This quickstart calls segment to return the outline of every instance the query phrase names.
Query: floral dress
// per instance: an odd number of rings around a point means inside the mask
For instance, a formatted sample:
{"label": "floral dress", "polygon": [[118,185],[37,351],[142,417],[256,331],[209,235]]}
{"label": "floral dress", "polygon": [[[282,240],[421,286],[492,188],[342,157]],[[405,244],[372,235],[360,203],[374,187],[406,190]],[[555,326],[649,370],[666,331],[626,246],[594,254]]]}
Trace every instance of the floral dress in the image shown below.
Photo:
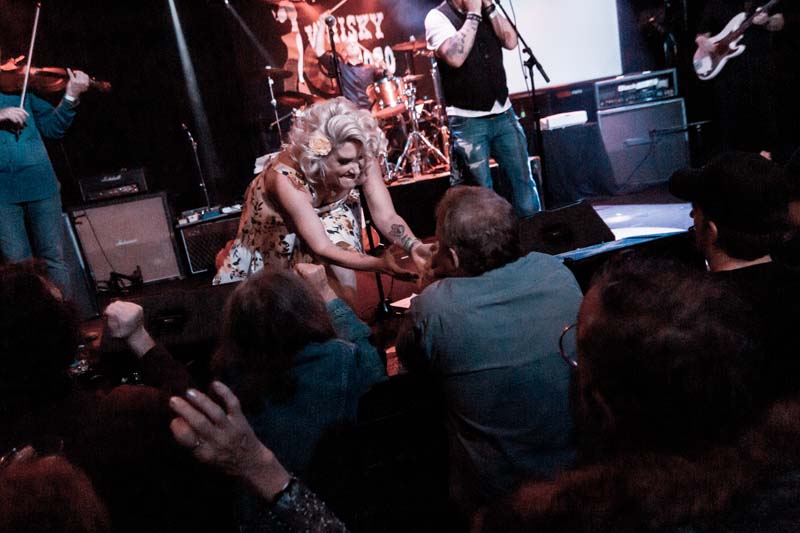
{"label": "floral dress", "polygon": [[[299,263],[315,263],[319,262],[285,220],[283,215],[267,197],[265,184],[268,174],[277,172],[289,177],[294,182],[309,191],[316,205],[317,195],[313,188],[304,178],[299,170],[284,163],[279,155],[266,163],[265,170],[251,182],[247,189],[237,236],[212,282],[216,285],[239,281],[264,268],[275,270],[286,270]],[[314,208],[330,240],[337,246],[346,250],[362,253],[360,197],[354,189],[348,196],[333,203]]]}

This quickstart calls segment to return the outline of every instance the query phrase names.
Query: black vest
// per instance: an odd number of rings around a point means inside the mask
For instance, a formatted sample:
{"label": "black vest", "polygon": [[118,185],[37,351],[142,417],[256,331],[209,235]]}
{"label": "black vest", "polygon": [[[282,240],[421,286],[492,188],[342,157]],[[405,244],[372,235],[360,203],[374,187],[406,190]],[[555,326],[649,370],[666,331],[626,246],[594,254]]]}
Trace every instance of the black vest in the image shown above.
{"label": "black vest", "polygon": [[[464,64],[458,68],[453,68],[443,60],[437,61],[447,105],[475,111],[490,111],[496,102],[504,103],[508,96],[507,80],[503,64],[503,49],[500,39],[496,36],[489,20],[485,18],[479,25],[474,45]],[[466,20],[466,16],[455,9],[450,1],[446,0],[436,8],[447,17],[457,30],[461,28]]]}

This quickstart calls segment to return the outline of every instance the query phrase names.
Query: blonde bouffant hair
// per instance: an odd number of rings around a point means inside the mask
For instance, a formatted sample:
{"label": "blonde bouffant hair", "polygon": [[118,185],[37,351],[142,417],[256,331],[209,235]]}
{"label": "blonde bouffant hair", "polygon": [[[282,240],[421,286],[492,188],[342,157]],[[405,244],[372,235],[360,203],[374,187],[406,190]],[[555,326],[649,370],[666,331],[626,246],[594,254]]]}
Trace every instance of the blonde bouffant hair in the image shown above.
{"label": "blonde bouffant hair", "polygon": [[296,117],[294,124],[289,134],[288,151],[293,160],[297,162],[307,181],[313,186],[329,189],[335,189],[338,183],[326,179],[326,156],[313,149],[311,140],[321,137],[330,141],[331,153],[346,142],[353,142],[362,148],[362,154],[366,162],[376,159],[386,150],[387,140],[377,121],[369,111],[360,109],[342,96],[310,106],[301,116]]}

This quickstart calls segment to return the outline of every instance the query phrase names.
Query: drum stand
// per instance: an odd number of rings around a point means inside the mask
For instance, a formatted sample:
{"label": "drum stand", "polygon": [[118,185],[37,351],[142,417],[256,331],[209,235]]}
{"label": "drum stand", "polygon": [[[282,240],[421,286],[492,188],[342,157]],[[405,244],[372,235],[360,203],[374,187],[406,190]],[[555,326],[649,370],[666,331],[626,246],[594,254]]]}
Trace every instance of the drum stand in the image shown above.
{"label": "drum stand", "polygon": [[442,152],[431,143],[419,129],[419,116],[416,109],[416,87],[412,84],[406,92],[407,106],[411,121],[411,130],[402,153],[397,162],[394,169],[394,174],[398,175],[404,168],[406,163],[410,161],[412,177],[416,178],[439,165],[432,165],[429,160],[432,155],[440,164],[447,165],[449,161]]}

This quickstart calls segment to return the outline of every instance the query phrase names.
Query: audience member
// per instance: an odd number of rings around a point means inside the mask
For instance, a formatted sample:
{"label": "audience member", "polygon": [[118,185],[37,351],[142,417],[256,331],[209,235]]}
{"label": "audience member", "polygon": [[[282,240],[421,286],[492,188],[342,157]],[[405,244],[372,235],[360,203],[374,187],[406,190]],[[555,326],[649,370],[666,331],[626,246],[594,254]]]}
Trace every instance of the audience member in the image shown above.
{"label": "audience member", "polygon": [[369,342],[370,330],[341,299],[337,298],[327,281],[324,266],[306,264],[295,267],[298,274],[283,271],[257,273],[237,287],[226,304],[222,343],[213,363],[219,373],[231,379],[254,431],[269,448],[273,449],[291,471],[302,477],[306,474],[318,443],[325,432],[355,420],[358,400],[370,386],[386,377],[385,368],[376,350]]}
{"label": "audience member", "polygon": [[2,465],[0,472],[0,530],[4,533],[105,533],[111,531],[107,512],[86,474],[63,458],[58,456],[36,457],[34,448],[27,447],[17,453],[9,465]]}
{"label": "audience member", "polygon": [[443,389],[449,442],[451,495],[464,514],[514,488],[521,478],[550,478],[571,461],[571,423],[568,406],[569,372],[558,359],[558,337],[562,328],[574,321],[582,296],[574,276],[557,258],[535,252],[520,258],[517,222],[510,204],[488,188],[456,187],[447,192],[436,210],[438,247],[432,259],[433,275],[440,278],[414,299],[397,343],[398,354],[408,369],[429,372]]}
{"label": "audience member", "polygon": [[767,401],[778,395],[794,392],[800,387],[794,377],[800,370],[800,359],[794,354],[792,331],[793,323],[800,310],[800,276],[782,262],[773,261],[771,254],[784,238],[788,230],[789,214],[790,182],[786,169],[756,154],[741,152],[728,152],[713,159],[701,169],[686,169],[675,173],[670,179],[670,190],[677,197],[692,202],[692,215],[697,244],[713,276],[725,281],[755,308],[754,319],[762,323],[764,337],[768,342],[764,373],[763,391]]}
{"label": "audience member", "polygon": [[662,263],[625,262],[602,274],[587,293],[578,315],[575,418],[583,466],[547,483],[528,483],[503,503],[476,517],[472,531],[764,531],[792,531],[800,521],[796,502],[800,492],[800,455],[796,445],[800,432],[800,403],[794,400],[774,405],[766,413],[755,408],[754,391],[761,350],[753,335],[752,314],[748,306],[719,281],[697,272],[684,271]]}
{"label": "audience member", "polygon": [[[179,531],[197,529],[202,523],[224,532],[222,525],[230,516],[222,517],[210,506],[199,511],[192,508],[205,491],[210,499],[219,498],[223,487],[215,488],[216,481],[200,471],[173,442],[167,429],[170,418],[168,395],[184,392],[189,382],[185,370],[147,336],[141,329],[141,308],[129,303],[115,303],[106,310],[111,335],[128,336],[130,346],[146,353],[138,353],[145,381],[159,387],[122,385],[108,391],[83,390],[70,379],[69,369],[76,357],[80,336],[71,307],[61,299],[59,291],[45,278],[43,268],[30,264],[0,265],[0,350],[3,360],[0,379],[0,450],[6,450],[27,443],[44,452],[59,452],[86,472],[108,507],[115,531]],[[180,487],[187,498],[175,496]]]}
{"label": "audience member", "polygon": [[[221,399],[224,409],[201,392],[191,389],[186,394],[186,399],[174,396],[170,401],[170,406],[178,416],[171,422],[170,427],[176,441],[190,450],[199,461],[216,466],[226,473],[242,480],[260,499],[264,512],[256,531],[306,531],[318,533],[329,532],[347,532],[346,526],[327,509],[324,503],[286,470],[273,453],[255,434],[242,413],[238,398],[222,382],[214,382],[211,389]],[[273,439],[287,436],[273,435]]]}

